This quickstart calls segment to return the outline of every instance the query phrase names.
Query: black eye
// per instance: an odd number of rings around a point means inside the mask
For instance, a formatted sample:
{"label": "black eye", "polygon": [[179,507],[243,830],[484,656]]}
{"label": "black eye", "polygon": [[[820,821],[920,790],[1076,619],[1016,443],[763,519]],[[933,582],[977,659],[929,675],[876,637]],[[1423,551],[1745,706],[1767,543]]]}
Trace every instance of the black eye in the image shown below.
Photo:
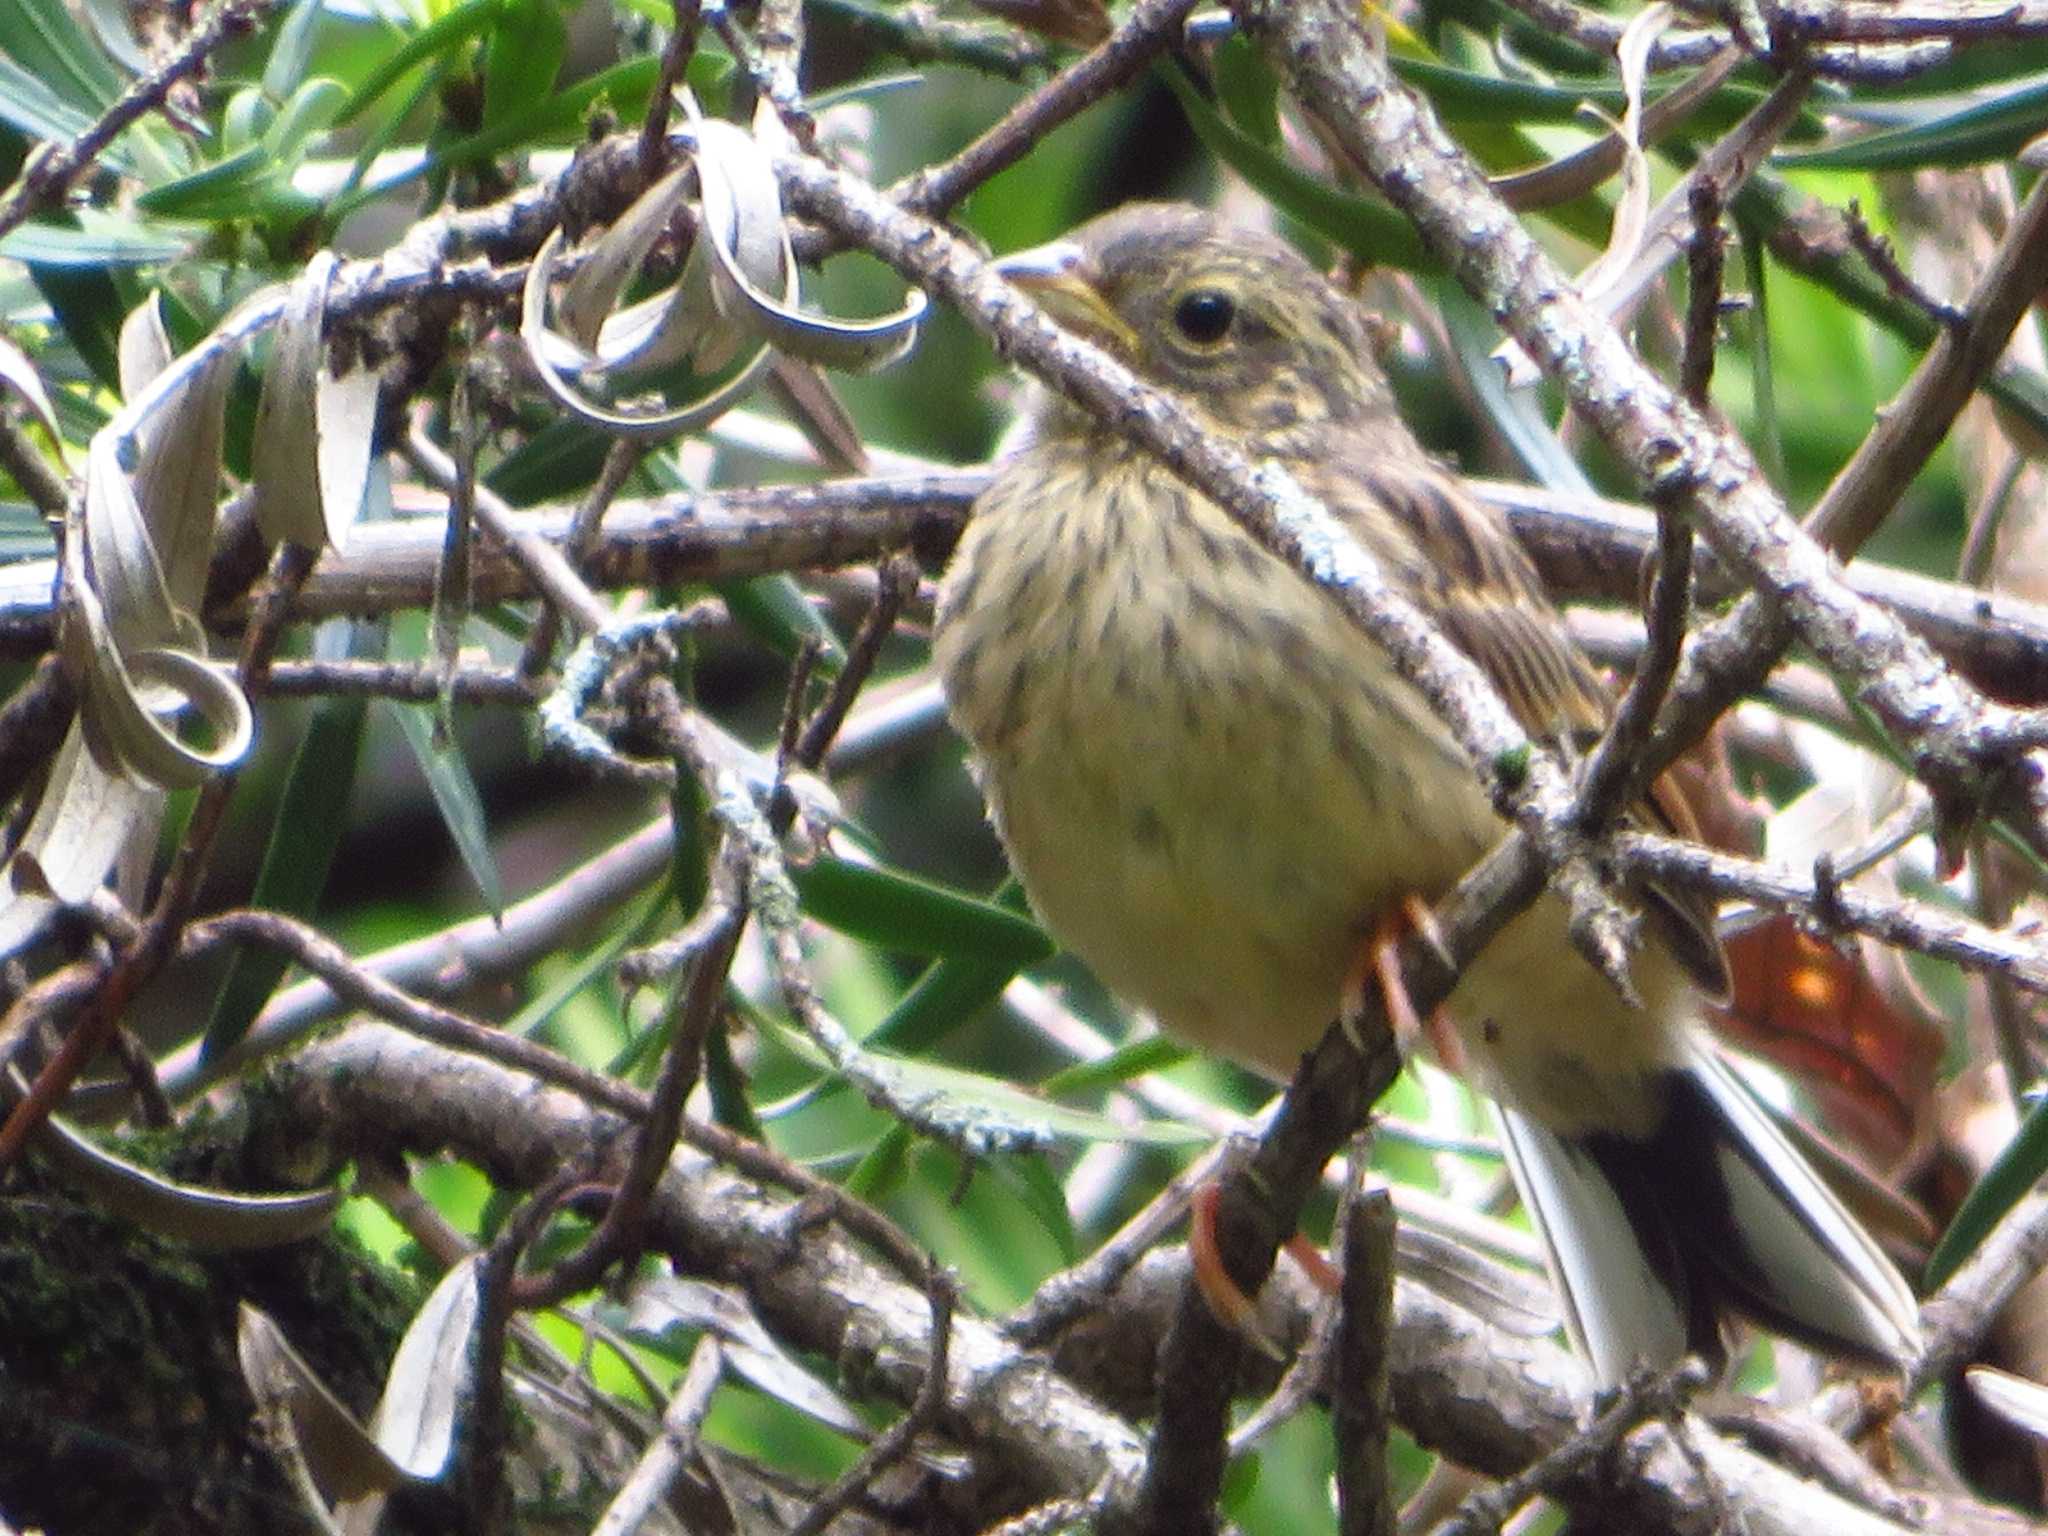
{"label": "black eye", "polygon": [[1208,346],[1221,341],[1232,325],[1235,315],[1235,302],[1229,294],[1217,289],[1196,289],[1183,296],[1176,304],[1173,315],[1174,324],[1184,337],[1197,345]]}

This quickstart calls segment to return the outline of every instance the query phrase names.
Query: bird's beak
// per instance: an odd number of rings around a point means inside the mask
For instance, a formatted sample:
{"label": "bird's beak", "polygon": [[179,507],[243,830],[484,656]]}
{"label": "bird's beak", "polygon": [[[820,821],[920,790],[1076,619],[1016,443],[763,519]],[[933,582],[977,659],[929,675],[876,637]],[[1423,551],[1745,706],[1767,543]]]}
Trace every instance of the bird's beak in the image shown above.
{"label": "bird's beak", "polygon": [[994,263],[995,271],[1041,306],[1058,324],[1127,358],[1137,355],[1137,334],[1112,308],[1101,292],[1096,266],[1086,249],[1073,242],[1058,241],[1006,256]]}

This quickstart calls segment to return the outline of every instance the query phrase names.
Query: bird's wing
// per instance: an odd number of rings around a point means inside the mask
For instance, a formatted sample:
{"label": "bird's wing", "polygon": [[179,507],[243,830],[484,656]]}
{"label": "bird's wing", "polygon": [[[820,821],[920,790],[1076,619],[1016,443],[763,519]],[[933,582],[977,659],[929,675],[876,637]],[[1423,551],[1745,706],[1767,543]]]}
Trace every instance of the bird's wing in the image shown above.
{"label": "bird's wing", "polygon": [[[1454,643],[1484,671],[1524,728],[1538,738],[1570,745],[1604,730],[1613,703],[1610,692],[1569,633],[1542,585],[1533,564],[1498,513],[1417,452],[1413,457],[1312,454],[1296,468],[1306,483]],[[1729,976],[1715,929],[1712,901],[1692,893],[1653,888],[1645,892],[1667,944],[1703,990],[1716,997],[1726,995]],[[1661,779],[1645,800],[1642,812],[1677,835],[1696,836],[1696,823],[1675,784]],[[1393,514],[1390,520],[1369,519],[1356,509],[1375,503]]]}

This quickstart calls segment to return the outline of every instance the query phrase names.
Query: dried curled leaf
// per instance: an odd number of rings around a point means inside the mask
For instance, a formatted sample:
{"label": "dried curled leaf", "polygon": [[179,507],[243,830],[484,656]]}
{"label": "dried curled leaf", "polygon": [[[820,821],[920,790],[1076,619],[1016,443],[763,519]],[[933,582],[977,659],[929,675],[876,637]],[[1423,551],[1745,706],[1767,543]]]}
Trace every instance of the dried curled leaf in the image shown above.
{"label": "dried curled leaf", "polygon": [[[531,265],[522,301],[521,337],[546,390],[579,418],[616,435],[655,439],[702,428],[736,404],[758,383],[773,348],[809,361],[845,368],[871,368],[892,361],[913,343],[927,304],[916,292],[901,312],[874,321],[844,322],[805,313],[799,306],[797,277],[771,157],[757,136],[723,121],[703,119],[686,96],[692,163],[662,178],[593,246],[564,290],[551,328],[547,300],[562,239],[551,233]],[[650,411],[622,410],[595,399],[582,387],[688,361],[700,372],[745,358],[729,379],[679,407]],[[611,308],[669,226],[694,180],[698,195],[697,236],[679,278],[669,290],[612,313]]]}
{"label": "dried curled leaf", "polygon": [[349,1501],[393,1490],[404,1482],[403,1473],[386,1457],[362,1426],[288,1342],[273,1319],[246,1301],[239,1304],[237,1352],[243,1376],[279,1455],[299,1461],[329,1498]]}
{"label": "dried curled leaf", "polygon": [[[154,299],[125,320],[116,350],[124,392],[131,404],[154,391],[164,397],[139,423],[127,407],[88,446],[84,502],[69,518],[61,563],[59,650],[81,693],[81,710],[16,855],[0,873],[0,954],[34,939],[60,903],[82,900],[104,881],[126,850],[152,842],[168,790],[192,787],[242,759],[254,739],[254,720],[248,701],[229,674],[209,661],[198,615],[213,541],[225,399],[234,357],[231,345],[212,345],[173,386],[158,384],[174,354]],[[181,738],[175,723],[190,712],[203,722],[209,738],[201,744]]]}
{"label": "dried curled leaf", "polygon": [[368,479],[378,382],[375,373],[360,369],[339,380],[327,370],[323,337],[327,292],[338,258],[323,250],[307,264],[279,321],[273,353],[261,392],[252,457],[258,526],[273,543],[294,542],[311,547],[340,546],[361,510]]}
{"label": "dried curled leaf", "polygon": [[474,1254],[449,1269],[412,1321],[398,1347],[370,1430],[381,1453],[408,1476],[429,1481],[444,1472],[454,1445],[460,1410],[473,1390],[474,1345],[481,1314],[478,1259]]}
{"label": "dried curled leaf", "polygon": [[[157,1234],[209,1250],[242,1250],[272,1247],[304,1239],[326,1229],[342,1198],[335,1190],[266,1195],[223,1191],[178,1182],[122,1157],[73,1130],[61,1117],[51,1116],[34,1135],[34,1148],[61,1180],[113,1214]],[[10,1073],[17,1095],[27,1092],[27,1083],[17,1071]]]}

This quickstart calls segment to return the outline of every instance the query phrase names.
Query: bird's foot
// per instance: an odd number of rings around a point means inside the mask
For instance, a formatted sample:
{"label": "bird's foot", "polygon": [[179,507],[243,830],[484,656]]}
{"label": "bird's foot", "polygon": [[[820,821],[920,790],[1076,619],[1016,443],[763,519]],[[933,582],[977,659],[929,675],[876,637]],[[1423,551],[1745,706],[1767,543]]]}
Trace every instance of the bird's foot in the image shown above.
{"label": "bird's foot", "polygon": [[[1230,1276],[1221,1256],[1216,1227],[1221,1184],[1212,1179],[1197,1190],[1190,1204],[1189,1251],[1193,1277],[1210,1311],[1226,1327],[1242,1336],[1275,1361],[1285,1360],[1285,1351],[1260,1322],[1255,1301]],[[1296,1232],[1283,1247],[1315,1287],[1332,1296],[1337,1293],[1341,1278],[1319,1248],[1304,1234]]]}
{"label": "bird's foot", "polygon": [[1371,989],[1377,988],[1404,1059],[1412,1055],[1418,1044],[1426,1044],[1435,1060],[1452,1074],[1463,1074],[1465,1063],[1463,1047],[1454,1024],[1444,1007],[1434,1008],[1426,1025],[1414,1007],[1401,971],[1398,945],[1411,933],[1421,938],[1448,965],[1453,963],[1431,907],[1419,894],[1411,892],[1377,921],[1352,961],[1340,999],[1340,1021],[1348,1039],[1363,1054],[1366,1050],[1360,1027]]}

